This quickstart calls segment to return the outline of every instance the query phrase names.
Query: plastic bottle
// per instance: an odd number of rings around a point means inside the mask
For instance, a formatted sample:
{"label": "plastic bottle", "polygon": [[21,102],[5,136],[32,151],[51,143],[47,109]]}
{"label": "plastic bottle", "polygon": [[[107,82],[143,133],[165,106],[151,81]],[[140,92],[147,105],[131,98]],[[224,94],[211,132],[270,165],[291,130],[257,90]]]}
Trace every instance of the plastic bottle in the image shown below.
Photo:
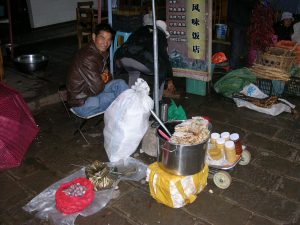
{"label": "plastic bottle", "polygon": [[221,134],[221,138],[224,138],[226,142],[227,141],[230,139],[230,133],[228,132],[222,132]]}
{"label": "plastic bottle", "polygon": [[211,133],[210,143],[214,145],[216,144],[216,141],[219,137],[220,139],[220,134],[218,133]]}
{"label": "plastic bottle", "polygon": [[239,135],[238,133],[234,133],[230,135],[230,140],[234,142],[235,146],[236,153],[237,155],[241,155],[242,151],[242,146],[240,140]]}
{"label": "plastic bottle", "polygon": [[225,150],[224,149],[225,140],[222,138],[218,138],[216,141],[216,148],[220,150],[221,151]]}
{"label": "plastic bottle", "polygon": [[235,145],[233,141],[226,141],[225,144],[225,152],[226,160],[231,163],[234,163],[236,160],[236,154]]}
{"label": "plastic bottle", "polygon": [[[214,160],[218,160],[222,158],[223,154],[222,152],[223,152],[225,142],[224,139],[220,138],[217,138],[215,142],[217,143],[213,144],[212,145],[212,149],[209,150],[209,153],[212,159]],[[221,136],[217,133],[218,134],[214,136]]]}

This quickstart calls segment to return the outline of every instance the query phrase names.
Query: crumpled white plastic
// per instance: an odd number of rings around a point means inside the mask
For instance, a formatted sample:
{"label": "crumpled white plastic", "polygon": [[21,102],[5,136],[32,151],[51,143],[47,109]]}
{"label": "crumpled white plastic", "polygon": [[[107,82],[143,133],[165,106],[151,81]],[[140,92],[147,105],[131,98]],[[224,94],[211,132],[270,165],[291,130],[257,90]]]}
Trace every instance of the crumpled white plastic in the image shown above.
{"label": "crumpled white plastic", "polygon": [[[113,167],[117,167],[119,171],[123,171],[129,168],[134,168],[135,172],[128,175],[120,176],[114,183],[112,188],[105,190],[95,192],[94,198],[91,204],[87,208],[80,212],[68,215],[66,215],[58,211],[55,206],[55,193],[62,183],[65,183],[74,179],[78,177],[85,177],[85,166],[76,172],[61,180],[53,184],[31,200],[30,202],[26,204],[23,208],[27,212],[35,214],[39,219],[51,221],[55,225],[73,225],[78,215],[84,216],[85,217],[93,214],[97,212],[106,206],[109,201],[119,192],[115,189],[121,180],[128,180],[139,181],[146,177],[147,165],[140,161],[136,159],[129,157],[130,158],[113,163],[108,163],[108,166]],[[23,224],[31,224],[29,220]]]}
{"label": "crumpled white plastic", "polygon": [[[260,112],[274,116],[276,116],[283,112],[287,112],[291,113],[292,109],[296,106],[286,100],[281,98],[277,99],[285,103],[281,103],[273,104],[272,107],[268,108],[259,107],[247,101],[241,99],[235,98],[233,98],[238,108],[239,107],[244,107]],[[241,92],[239,92],[248,96],[253,97],[260,99],[262,99],[268,97],[268,95],[264,94],[258,87],[253,84],[248,84],[250,85],[245,86]]]}
{"label": "crumpled white plastic", "polygon": [[138,78],[134,85],[131,86],[131,89],[135,90],[136,92],[140,92],[143,94],[141,95],[146,95],[148,96],[150,92],[150,88],[146,81],[142,80],[144,79]]}

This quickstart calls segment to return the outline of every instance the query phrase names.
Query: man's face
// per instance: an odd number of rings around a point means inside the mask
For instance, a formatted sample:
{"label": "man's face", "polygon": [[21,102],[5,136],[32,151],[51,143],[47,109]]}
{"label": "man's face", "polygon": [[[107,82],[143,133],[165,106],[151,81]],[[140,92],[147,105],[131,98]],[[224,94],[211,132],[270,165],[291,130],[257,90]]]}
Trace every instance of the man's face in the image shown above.
{"label": "man's face", "polygon": [[104,31],[100,31],[98,35],[93,34],[92,38],[96,46],[99,50],[101,52],[106,52],[109,47],[110,47],[112,39],[112,34],[109,32]]}
{"label": "man's face", "polygon": [[287,27],[291,26],[293,20],[291,19],[284,19],[283,22],[284,26]]}

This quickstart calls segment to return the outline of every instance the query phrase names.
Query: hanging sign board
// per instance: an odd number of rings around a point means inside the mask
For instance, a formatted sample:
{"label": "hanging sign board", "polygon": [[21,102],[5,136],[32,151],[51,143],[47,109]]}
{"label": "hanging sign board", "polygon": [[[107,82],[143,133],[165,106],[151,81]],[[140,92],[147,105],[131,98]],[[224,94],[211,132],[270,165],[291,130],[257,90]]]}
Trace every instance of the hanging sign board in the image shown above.
{"label": "hanging sign board", "polygon": [[170,0],[166,2],[166,20],[170,37],[168,40],[168,51],[172,65],[174,76],[183,77],[205,81],[209,81],[211,78],[210,74],[211,54],[211,11],[212,3],[208,0]]}

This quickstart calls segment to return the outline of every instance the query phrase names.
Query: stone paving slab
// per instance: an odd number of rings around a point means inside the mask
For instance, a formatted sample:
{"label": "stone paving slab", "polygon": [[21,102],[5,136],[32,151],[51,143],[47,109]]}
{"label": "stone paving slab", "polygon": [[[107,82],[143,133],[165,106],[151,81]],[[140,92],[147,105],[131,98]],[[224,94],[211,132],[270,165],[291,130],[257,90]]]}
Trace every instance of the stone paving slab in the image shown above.
{"label": "stone paving slab", "polygon": [[251,216],[251,212],[242,208],[235,204],[227,200],[220,195],[215,193],[211,194],[207,190],[200,193],[194,204],[188,205],[184,208],[191,214],[197,217],[202,218],[206,221],[212,224],[229,224],[236,225],[241,224],[239,225],[247,224],[247,219]]}
{"label": "stone paving slab", "polygon": [[280,141],[274,140],[271,142],[270,143],[270,138],[268,138],[255,134],[249,134],[246,141],[248,144],[257,148],[265,150],[277,155],[283,158],[288,159],[292,161],[294,160],[297,153],[297,150],[295,150],[295,147],[288,144],[284,143]]}

